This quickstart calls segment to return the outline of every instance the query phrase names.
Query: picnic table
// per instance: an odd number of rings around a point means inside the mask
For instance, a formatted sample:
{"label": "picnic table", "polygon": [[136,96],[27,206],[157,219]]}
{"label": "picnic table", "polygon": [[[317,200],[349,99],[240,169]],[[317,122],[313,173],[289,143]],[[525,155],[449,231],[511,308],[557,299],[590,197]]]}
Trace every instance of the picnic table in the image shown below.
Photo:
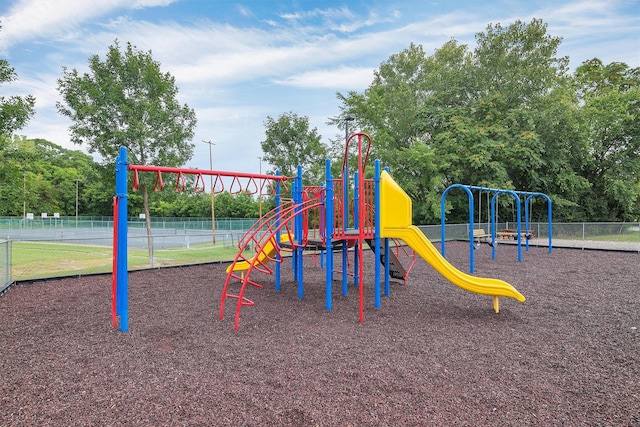
{"label": "picnic table", "polygon": [[[508,229],[506,228],[496,232],[496,237],[499,239],[510,239],[517,240],[518,233],[516,229]],[[521,232],[521,238],[528,239],[532,238],[534,230],[526,230]]]}

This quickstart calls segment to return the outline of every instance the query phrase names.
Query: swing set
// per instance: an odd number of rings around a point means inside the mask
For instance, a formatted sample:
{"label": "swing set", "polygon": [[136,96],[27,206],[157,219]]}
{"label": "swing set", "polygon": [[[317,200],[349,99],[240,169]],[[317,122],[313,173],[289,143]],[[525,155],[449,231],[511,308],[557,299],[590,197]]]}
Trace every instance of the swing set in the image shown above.
{"label": "swing set", "polygon": [[[441,253],[445,258],[446,234],[445,221],[446,223],[445,203],[447,194],[453,189],[460,188],[464,190],[468,196],[469,214],[470,272],[474,273],[474,252],[476,248],[476,244],[485,241],[492,247],[492,259],[496,259],[496,250],[499,238],[512,238],[517,241],[517,252],[518,262],[522,262],[522,255],[523,237],[525,241],[525,250],[529,251],[529,240],[532,235],[530,229],[530,214],[532,198],[537,197],[543,197],[547,202],[548,230],[548,251],[552,253],[552,201],[546,194],[538,192],[519,191],[460,184],[453,184],[446,188],[441,197]],[[505,229],[498,231],[496,226],[497,208],[497,198],[503,194],[513,196],[513,201],[516,208],[516,229]],[[484,228],[476,229],[474,222],[474,211],[475,205],[473,191],[480,191],[479,214],[479,223],[481,223],[481,203],[482,192],[487,192],[487,198],[492,194],[490,205],[490,229],[488,233]],[[525,232],[522,228],[522,197],[525,197]]]}

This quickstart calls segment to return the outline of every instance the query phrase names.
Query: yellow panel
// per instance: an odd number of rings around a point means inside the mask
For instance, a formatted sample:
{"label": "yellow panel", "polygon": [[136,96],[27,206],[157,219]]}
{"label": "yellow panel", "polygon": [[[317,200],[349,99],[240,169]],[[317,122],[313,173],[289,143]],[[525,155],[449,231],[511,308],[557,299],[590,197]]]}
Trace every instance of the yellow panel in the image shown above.
{"label": "yellow panel", "polygon": [[393,179],[386,170],[381,173],[381,179],[380,183],[381,187],[381,202],[380,211],[382,237],[392,237],[384,235],[385,228],[401,228],[410,226],[412,223],[412,202],[410,198],[406,193]]}
{"label": "yellow panel", "polygon": [[[267,259],[273,259],[276,253],[276,249],[274,245],[275,240],[273,236],[263,247],[262,251],[252,258],[247,261],[239,261],[234,265],[232,264],[227,267],[226,273],[229,273],[233,267],[233,271],[244,271],[248,270],[251,264],[255,260],[253,259],[257,257],[259,263],[263,263]],[[280,241],[283,243],[290,241],[288,235],[282,235]]]}

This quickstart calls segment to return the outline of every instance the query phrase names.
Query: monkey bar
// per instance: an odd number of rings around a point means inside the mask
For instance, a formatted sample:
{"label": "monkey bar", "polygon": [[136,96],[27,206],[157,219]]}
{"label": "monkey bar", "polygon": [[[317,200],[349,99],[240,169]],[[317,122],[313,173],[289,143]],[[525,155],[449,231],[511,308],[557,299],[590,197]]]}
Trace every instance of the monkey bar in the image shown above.
{"label": "monkey bar", "polygon": [[225,192],[224,178],[232,179],[228,191],[233,194],[243,192],[250,194],[273,195],[277,198],[282,194],[287,192],[286,183],[291,178],[283,176],[234,172],[158,166],[132,165],[127,160],[127,147],[121,147],[119,155],[116,159],[116,195],[114,199],[114,239],[112,283],[112,321],[114,326],[118,324],[119,316],[119,329],[123,332],[128,331],[128,262],[127,258],[128,208],[127,204],[128,196],[128,172],[133,171],[133,181],[132,190],[137,191],[140,186],[139,172],[146,172],[155,173],[154,190],[158,191],[164,188],[163,174],[176,174],[175,191],[180,192],[186,190],[186,182],[185,175],[195,175],[194,192],[198,193],[206,191],[204,176],[216,177],[211,190],[213,194]]}
{"label": "monkey bar", "polygon": [[[200,193],[206,190],[204,176],[211,176],[216,178],[213,184],[213,189],[215,195],[225,191],[225,186],[222,177],[231,178],[231,183],[227,191],[231,194],[236,194],[242,192],[250,194],[259,194],[265,196],[270,196],[275,194],[276,188],[274,181],[278,181],[282,184],[281,193],[287,193],[286,182],[290,178],[285,176],[209,170],[157,166],[137,165],[127,164],[127,170],[134,172],[132,190],[136,191],[140,188],[139,172],[156,172],[156,177],[154,187],[154,191],[159,191],[164,189],[164,182],[162,177],[162,173],[176,174],[175,191],[180,192],[186,189],[185,175],[195,175],[194,192]],[[241,179],[247,179],[246,184],[241,183]],[[257,180],[262,183],[258,185]]]}

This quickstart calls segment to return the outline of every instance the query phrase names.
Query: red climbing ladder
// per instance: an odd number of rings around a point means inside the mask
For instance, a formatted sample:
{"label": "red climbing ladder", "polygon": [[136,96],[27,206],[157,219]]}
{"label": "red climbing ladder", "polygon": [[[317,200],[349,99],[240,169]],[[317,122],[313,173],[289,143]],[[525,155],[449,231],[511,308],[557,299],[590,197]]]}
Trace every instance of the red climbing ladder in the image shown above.
{"label": "red climbing ladder", "polygon": [[[226,298],[237,299],[234,329],[238,330],[240,313],[242,306],[253,306],[254,302],[244,296],[247,286],[262,288],[260,284],[249,279],[253,270],[271,275],[273,271],[267,263],[271,261],[280,263],[283,259],[282,253],[292,251],[297,247],[305,244],[308,231],[308,226],[303,231],[303,235],[297,244],[293,231],[293,220],[298,216],[302,215],[304,223],[307,223],[307,216],[309,212],[322,206],[322,200],[308,197],[303,202],[298,204],[288,201],[281,206],[270,211],[251,227],[240,240],[238,245],[239,251],[229,269],[222,293],[219,318],[223,320]],[[254,246],[255,256],[248,258],[244,251],[252,245]],[[288,249],[282,246],[278,240],[278,235],[282,235],[282,240],[288,240]],[[233,293],[229,290],[232,282],[238,284],[239,280],[239,288]],[[239,275],[236,266],[240,263],[248,263]]]}

